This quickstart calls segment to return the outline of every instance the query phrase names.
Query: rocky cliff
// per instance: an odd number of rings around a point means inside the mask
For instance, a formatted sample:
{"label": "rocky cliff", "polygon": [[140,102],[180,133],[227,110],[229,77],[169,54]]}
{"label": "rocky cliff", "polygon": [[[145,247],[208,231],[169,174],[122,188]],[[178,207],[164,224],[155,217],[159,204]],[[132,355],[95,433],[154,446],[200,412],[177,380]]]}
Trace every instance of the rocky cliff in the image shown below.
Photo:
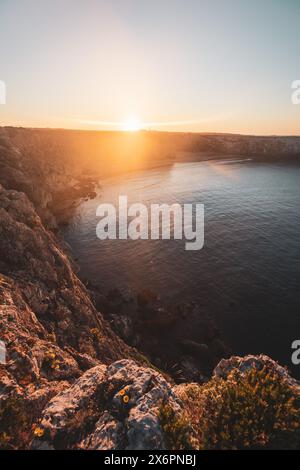
{"label": "rocky cliff", "polygon": [[0,335],[7,348],[7,364],[1,367],[0,377],[2,400],[9,393],[25,394],[29,407],[36,411],[52,394],[77,378],[86,370],[99,364],[107,364],[120,358],[129,357],[137,358],[138,354],[115,335],[91,301],[85,288],[73,271],[70,263],[54,234],[45,229],[39,217],[25,194],[12,190],[6,190],[0,185]]}
{"label": "rocky cliff", "polygon": [[218,155],[235,155],[249,157],[260,160],[261,159],[269,161],[279,158],[283,159],[294,158],[298,159],[300,156],[300,137],[296,136],[294,137],[290,136],[286,137],[282,136],[255,136],[228,134],[196,134],[189,136],[188,141],[185,148],[192,152],[209,152]]}
{"label": "rocky cliff", "polygon": [[84,164],[78,165],[78,161],[73,156],[74,152],[67,139],[61,138],[59,131],[53,131],[16,128],[0,128],[0,183],[7,189],[12,189],[25,193],[33,204],[37,213],[48,228],[57,229],[58,225],[70,216],[71,211],[82,197],[92,197],[98,180],[91,178]]}
{"label": "rocky cliff", "polygon": [[[54,201],[67,190],[71,201],[77,194],[74,183],[78,177],[71,164],[63,161],[58,165],[59,158],[53,152],[53,159],[47,160],[33,146],[31,155],[29,141],[23,148],[14,134],[6,130],[0,133],[0,336],[6,347],[6,362],[0,365],[0,447],[14,449],[26,448],[137,449],[247,447],[271,445],[284,435],[283,446],[299,445],[299,384],[289,377],[287,372],[269,358],[233,358],[220,364],[216,369],[212,379],[203,385],[192,384],[176,386],[163,374],[146,364],[146,360],[133,348],[129,346],[115,334],[91,299],[89,293],[74,272],[72,263],[65,252],[63,244],[49,228],[56,226],[57,214]],[[226,440],[215,427],[220,416],[227,417],[230,423],[240,419],[244,433],[237,443],[227,422],[228,434]],[[246,396],[249,403],[249,416],[233,417],[235,408],[228,401],[230,395],[238,408]],[[251,416],[257,416],[256,433],[253,438],[247,437],[247,429],[251,427]],[[219,398],[213,403],[209,399],[215,396]],[[257,411],[255,403],[261,403]],[[196,420],[201,415],[204,421]]]}

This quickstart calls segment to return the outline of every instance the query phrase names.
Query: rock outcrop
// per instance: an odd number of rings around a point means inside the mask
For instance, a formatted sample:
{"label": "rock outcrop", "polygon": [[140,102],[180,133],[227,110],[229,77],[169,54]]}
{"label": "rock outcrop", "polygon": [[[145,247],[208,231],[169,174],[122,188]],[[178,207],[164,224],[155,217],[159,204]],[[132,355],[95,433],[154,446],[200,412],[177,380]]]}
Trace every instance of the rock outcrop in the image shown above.
{"label": "rock outcrop", "polygon": [[[85,288],[74,273],[67,257],[63,252],[58,241],[53,234],[44,228],[32,205],[24,194],[13,190],[6,191],[0,185],[0,268],[3,275],[2,281],[5,311],[8,304],[14,305],[15,316],[12,312],[7,321],[1,316],[2,326],[1,330],[5,335],[5,329],[9,327],[10,335],[14,330],[10,324],[14,323],[16,332],[26,325],[23,316],[27,319],[28,329],[45,340],[50,336],[54,345],[69,349],[71,356],[73,350],[99,359],[103,362],[112,361],[130,353],[130,349],[111,331],[108,325],[97,311],[91,301]],[[14,295],[8,301],[7,296],[13,291]],[[9,341],[15,343],[13,336]]]}
{"label": "rock outcrop", "polygon": [[32,204],[24,193],[13,190],[6,190],[0,185],[0,336],[7,349],[7,361],[5,365],[0,365],[0,390],[1,406],[21,397],[28,410],[34,410],[35,420],[47,400],[70,384],[86,370],[99,364],[107,364],[125,357],[138,358],[138,353],[129,347],[113,333],[108,324],[94,306],[85,288],[74,273],[71,265],[54,234],[45,229]]}
{"label": "rock outcrop", "polygon": [[60,139],[60,131],[16,128],[0,128],[0,183],[7,189],[11,189],[25,193],[33,204],[37,213],[48,228],[57,229],[59,224],[65,222],[83,197],[93,197],[95,193],[95,188],[98,182],[97,177],[93,179],[83,165],[77,165],[76,159],[72,158],[73,154],[72,146],[68,145],[68,137]]}
{"label": "rock outcrop", "polygon": [[[221,332],[215,319],[203,312],[196,303],[177,303],[167,302],[150,291],[141,291],[136,295],[124,295],[116,289],[104,296],[89,283],[89,288],[96,305],[110,323],[115,332],[125,341],[138,349],[157,367],[169,373],[177,382],[194,381],[200,382],[210,375],[214,366],[224,357],[230,357],[229,349],[222,340]],[[192,327],[197,323],[197,342],[188,339],[193,334]]]}
{"label": "rock outcrop", "polygon": [[[240,437],[227,433],[225,441],[222,426],[218,428],[218,419],[223,420],[225,426],[236,430],[240,434],[241,446],[269,445],[280,436],[285,446],[297,444],[300,424],[297,420],[300,414],[299,404],[295,405],[300,397],[300,383],[291,378],[286,370],[268,356],[233,357],[220,363],[215,369],[212,379],[204,385],[194,384],[171,385],[161,374],[148,367],[140,366],[131,360],[120,360],[108,366],[100,365],[88,370],[71,386],[57,394],[48,402],[43,411],[34,437],[30,445],[31,449],[47,449],[132,450],[161,450],[186,445],[190,448],[203,448],[207,445],[217,448],[219,444],[214,437],[218,437],[225,447],[234,448]],[[279,396],[280,404],[273,398],[280,391],[284,392],[284,396]],[[253,436],[248,428],[252,421],[255,430]],[[267,412],[270,421],[261,419]],[[167,415],[163,418],[163,410],[167,410]],[[236,409],[241,411],[235,415]]]}
{"label": "rock outcrop", "polygon": [[228,359],[222,359],[213,371],[212,377],[226,379],[232,371],[235,371],[242,375],[252,370],[256,370],[258,371],[266,368],[277,375],[279,380],[283,383],[300,391],[300,382],[290,376],[286,368],[280,365],[268,356],[262,354],[257,356],[253,355],[248,355],[244,357],[233,356]]}
{"label": "rock outcrop", "polygon": [[173,391],[171,385],[157,372],[152,369],[139,366],[132,360],[120,360],[108,366],[97,366],[84,373],[70,388],[56,395],[48,404],[43,412],[40,427],[42,434],[41,438],[35,438],[31,445],[34,448],[78,448],[98,450],[119,449],[166,449],[166,444],[163,431],[159,419],[159,412],[162,405],[167,404],[176,412],[180,412],[182,404]]}
{"label": "rock outcrop", "polygon": [[300,137],[296,136],[258,136],[231,134],[223,134],[211,133],[209,134],[196,134],[191,136],[186,144],[186,148],[191,152],[206,152],[206,154],[223,155],[238,155],[242,157],[251,157],[260,160],[262,159],[271,161],[277,158],[289,159],[290,157],[298,159],[300,155]]}

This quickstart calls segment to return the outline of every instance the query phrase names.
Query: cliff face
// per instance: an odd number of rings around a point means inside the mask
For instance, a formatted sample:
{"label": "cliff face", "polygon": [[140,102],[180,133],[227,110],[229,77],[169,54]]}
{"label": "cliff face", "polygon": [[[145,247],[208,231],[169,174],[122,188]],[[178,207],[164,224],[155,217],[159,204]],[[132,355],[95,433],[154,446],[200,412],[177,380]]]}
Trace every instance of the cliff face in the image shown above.
{"label": "cliff face", "polygon": [[[66,190],[75,198],[74,182],[78,176],[68,163],[62,162],[60,167],[54,151],[52,160],[48,160],[33,147],[31,157],[29,141],[24,149],[5,130],[0,135],[0,336],[6,347],[6,363],[0,365],[0,448],[29,448],[146,449],[202,447],[204,440],[193,435],[190,420],[183,412],[191,402],[184,389],[175,387],[158,372],[144,365],[138,352],[124,343],[111,329],[91,300],[88,292],[76,275],[61,243],[45,224],[55,226],[57,212],[53,203]],[[235,358],[219,365],[215,374],[221,380],[227,380],[233,370],[244,380],[243,363],[252,370],[268,368],[276,371],[277,380],[287,382],[287,373],[267,357],[253,362]],[[299,385],[291,379],[287,384],[292,395],[299,395]],[[199,399],[201,403],[202,390],[200,386]]]}
{"label": "cliff face", "polygon": [[137,357],[137,353],[122,342],[112,331],[92,303],[85,288],[73,272],[70,263],[53,234],[45,229],[39,217],[25,194],[12,190],[6,190],[0,185],[0,335],[7,348],[7,364],[0,367],[0,400],[5,400],[16,393],[26,396],[29,409],[37,411],[52,395],[81,375],[83,371],[98,364],[107,364],[123,357]]}
{"label": "cliff face", "polygon": [[27,129],[0,128],[0,183],[7,189],[12,189],[25,193],[33,204],[37,213],[48,228],[56,229],[59,223],[66,219],[80,198],[93,195],[96,181],[86,174],[84,164],[79,165],[73,157],[72,150],[67,144],[68,140],[59,138],[55,131],[43,131]]}
{"label": "cliff face", "polygon": [[[54,235],[45,229],[26,195],[12,190],[7,191],[0,187],[0,263],[1,271],[5,277],[3,282],[13,284],[15,293],[22,299],[25,311],[30,313],[33,323],[38,325],[41,335],[46,339],[45,333],[52,336],[58,344],[70,346],[80,352],[105,361],[115,359],[129,353],[129,349],[110,330],[93,305],[84,287],[72,270],[69,260],[62,251]],[[92,340],[91,329],[95,332]]]}
{"label": "cliff face", "polygon": [[296,158],[300,158],[300,137],[262,136],[251,136],[228,134],[196,134],[190,136],[186,148],[190,151],[210,152],[216,155],[224,154],[246,156],[258,159],[272,160],[279,157],[285,159],[292,157]]}

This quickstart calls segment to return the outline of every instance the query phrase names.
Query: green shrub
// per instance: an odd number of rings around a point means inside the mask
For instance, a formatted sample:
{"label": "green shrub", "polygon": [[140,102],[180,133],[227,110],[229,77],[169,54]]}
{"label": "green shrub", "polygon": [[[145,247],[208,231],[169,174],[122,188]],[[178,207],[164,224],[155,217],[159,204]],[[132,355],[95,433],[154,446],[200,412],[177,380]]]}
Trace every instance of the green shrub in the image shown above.
{"label": "green shrub", "polygon": [[180,450],[193,449],[194,447],[192,429],[187,417],[184,413],[178,414],[169,405],[165,405],[161,407],[159,415],[160,423],[164,433],[168,450]]}
{"label": "green shrub", "polygon": [[285,383],[277,373],[265,367],[261,370],[253,369],[243,374],[237,370],[233,370],[226,379],[214,378],[203,386],[192,384],[185,387],[181,397],[185,403],[189,419],[193,427],[198,444],[198,448],[207,449],[255,449],[264,448],[293,449],[300,448],[300,400],[299,391]]}
{"label": "green shrub", "polygon": [[1,402],[0,409],[0,449],[4,449],[25,448],[30,438],[31,432],[31,426],[32,422],[28,414],[28,410],[26,409],[24,400],[21,396],[13,395],[6,400]]}

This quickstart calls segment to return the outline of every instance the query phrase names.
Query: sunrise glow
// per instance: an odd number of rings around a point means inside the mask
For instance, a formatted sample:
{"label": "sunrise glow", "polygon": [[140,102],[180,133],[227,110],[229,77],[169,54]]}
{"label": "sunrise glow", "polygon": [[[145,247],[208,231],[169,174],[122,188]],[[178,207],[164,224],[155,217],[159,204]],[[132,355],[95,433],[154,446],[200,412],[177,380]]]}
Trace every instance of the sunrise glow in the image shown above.
{"label": "sunrise glow", "polygon": [[133,132],[141,130],[142,126],[142,124],[140,120],[136,117],[135,116],[131,116],[122,123],[121,128],[124,131],[128,131]]}

